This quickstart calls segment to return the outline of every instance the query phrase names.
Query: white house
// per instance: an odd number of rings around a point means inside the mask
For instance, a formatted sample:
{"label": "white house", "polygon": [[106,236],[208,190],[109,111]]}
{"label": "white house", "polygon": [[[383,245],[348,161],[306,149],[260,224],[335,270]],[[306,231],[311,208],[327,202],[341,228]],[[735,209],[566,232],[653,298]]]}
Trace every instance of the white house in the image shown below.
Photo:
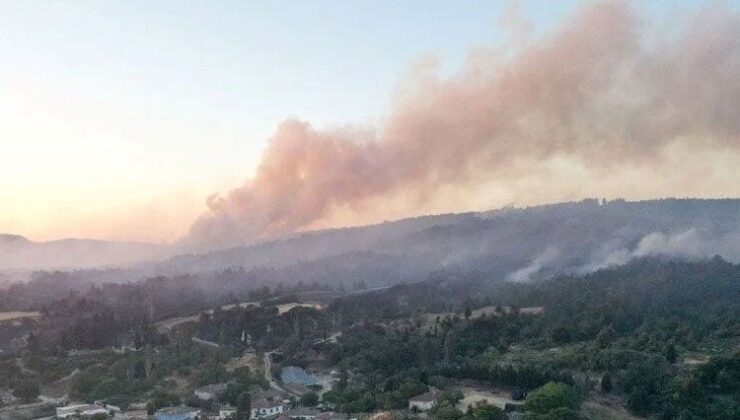
{"label": "white house", "polygon": [[293,420],[315,420],[320,413],[319,411],[313,408],[307,407],[296,407],[292,409],[286,414]]}
{"label": "white house", "polygon": [[344,413],[326,412],[321,412],[315,416],[315,420],[357,420],[356,417],[349,414]]}
{"label": "white house", "polygon": [[224,420],[233,415],[237,412],[236,408],[233,407],[229,405],[224,405],[219,408],[219,414],[218,419],[220,420]]}
{"label": "white house", "polygon": [[433,407],[437,402],[441,394],[439,390],[435,389],[431,389],[429,392],[422,394],[416,396],[409,399],[408,406],[409,410],[416,411],[427,411]]}
{"label": "white house", "polygon": [[251,403],[251,419],[256,419],[271,416],[275,416],[283,413],[284,409],[284,405],[282,400],[277,398],[261,398]]}
{"label": "white house", "polygon": [[75,417],[88,416],[92,416],[98,414],[109,414],[109,410],[105,408],[98,405],[92,404],[79,404],[75,405],[71,405],[63,407],[56,407],[56,417],[63,419]]}

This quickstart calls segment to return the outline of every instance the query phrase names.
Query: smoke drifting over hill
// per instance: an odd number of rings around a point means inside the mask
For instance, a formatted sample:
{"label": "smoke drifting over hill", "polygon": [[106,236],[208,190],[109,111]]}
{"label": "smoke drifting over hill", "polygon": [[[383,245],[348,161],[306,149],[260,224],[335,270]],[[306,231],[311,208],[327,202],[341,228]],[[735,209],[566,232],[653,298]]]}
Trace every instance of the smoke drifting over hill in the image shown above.
{"label": "smoke drifting over hill", "polygon": [[[631,171],[644,175],[663,174],[662,195],[691,194],[691,184],[702,185],[708,178],[685,176],[673,185],[669,179],[682,170],[684,162],[675,156],[720,156],[719,162],[691,162],[707,172],[710,167],[730,168],[739,161],[740,141],[740,18],[718,6],[703,11],[677,32],[664,39],[646,31],[627,1],[598,2],[585,8],[557,32],[532,43],[515,54],[491,52],[473,54],[463,72],[448,78],[439,78],[432,67],[420,65],[393,106],[391,114],[376,133],[353,128],[318,129],[303,121],[289,120],[278,126],[253,179],[224,195],[209,198],[210,211],[195,222],[185,242],[213,246],[234,245],[299,230],[326,219],[340,209],[359,209],[369,201],[400,194],[414,199],[420,206],[443,187],[467,185],[476,182],[500,182],[514,199],[528,196],[535,181],[566,184],[565,191],[578,196],[589,177],[619,174],[616,186],[635,186]],[[583,174],[575,178],[558,179],[570,170]],[[602,195],[611,195],[606,184]]]}

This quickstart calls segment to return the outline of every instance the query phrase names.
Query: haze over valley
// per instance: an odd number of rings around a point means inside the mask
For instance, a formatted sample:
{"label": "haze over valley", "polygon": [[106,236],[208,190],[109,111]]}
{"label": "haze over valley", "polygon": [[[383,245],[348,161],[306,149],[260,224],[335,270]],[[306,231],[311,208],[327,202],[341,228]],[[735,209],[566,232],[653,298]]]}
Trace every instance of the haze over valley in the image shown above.
{"label": "haze over valley", "polygon": [[184,2],[134,0],[125,2],[0,2],[0,247],[0,420],[719,420],[740,418],[740,1],[522,0],[454,3],[438,1]]}

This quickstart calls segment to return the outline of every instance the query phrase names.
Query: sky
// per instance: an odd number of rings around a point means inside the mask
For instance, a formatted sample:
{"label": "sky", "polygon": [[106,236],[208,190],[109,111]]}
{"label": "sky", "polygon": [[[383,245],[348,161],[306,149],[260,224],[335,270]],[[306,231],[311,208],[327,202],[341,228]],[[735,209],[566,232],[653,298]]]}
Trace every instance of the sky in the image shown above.
{"label": "sky", "polygon": [[[471,52],[481,48],[509,48],[519,43],[518,29],[530,24],[534,38],[558,27],[584,2],[574,1],[523,0],[517,4],[523,23],[507,18],[513,3],[506,1],[314,1],[310,2],[192,1],[5,1],[0,1],[0,165],[0,232],[20,234],[38,241],[74,237],[171,243],[186,234],[199,216],[208,211],[206,200],[211,194],[229,192],[254,175],[271,138],[285,118],[299,118],[322,130],[351,124],[373,130],[384,123],[404,78],[415,64],[434,55],[443,74],[456,74]],[[701,1],[658,1],[638,6],[652,27],[671,29],[672,23],[704,7]],[[510,204],[506,199],[488,199],[451,206],[427,206],[424,210],[466,210]]]}

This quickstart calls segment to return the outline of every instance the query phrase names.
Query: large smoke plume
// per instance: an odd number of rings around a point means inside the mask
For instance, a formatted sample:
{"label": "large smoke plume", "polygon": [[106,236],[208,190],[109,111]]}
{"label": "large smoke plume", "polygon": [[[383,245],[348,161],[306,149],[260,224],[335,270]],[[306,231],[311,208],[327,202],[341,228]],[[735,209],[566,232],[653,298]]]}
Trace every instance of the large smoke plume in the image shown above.
{"label": "large smoke plume", "polygon": [[253,179],[225,195],[209,198],[210,211],[194,223],[187,241],[213,245],[238,244],[307,228],[339,210],[358,208],[370,200],[402,194],[423,202],[441,188],[482,180],[508,182],[542,168],[542,162],[562,161],[577,164],[596,175],[617,172],[627,167],[658,166],[669,150],[712,150],[737,155],[740,140],[740,18],[722,7],[710,7],[691,19],[679,31],[663,36],[649,32],[626,1],[590,3],[557,32],[527,44],[515,52],[490,50],[472,55],[464,69],[453,77],[440,78],[432,66],[418,66],[393,105],[391,114],[376,132],[354,128],[318,129],[303,121],[289,120],[281,124],[272,138]]}

